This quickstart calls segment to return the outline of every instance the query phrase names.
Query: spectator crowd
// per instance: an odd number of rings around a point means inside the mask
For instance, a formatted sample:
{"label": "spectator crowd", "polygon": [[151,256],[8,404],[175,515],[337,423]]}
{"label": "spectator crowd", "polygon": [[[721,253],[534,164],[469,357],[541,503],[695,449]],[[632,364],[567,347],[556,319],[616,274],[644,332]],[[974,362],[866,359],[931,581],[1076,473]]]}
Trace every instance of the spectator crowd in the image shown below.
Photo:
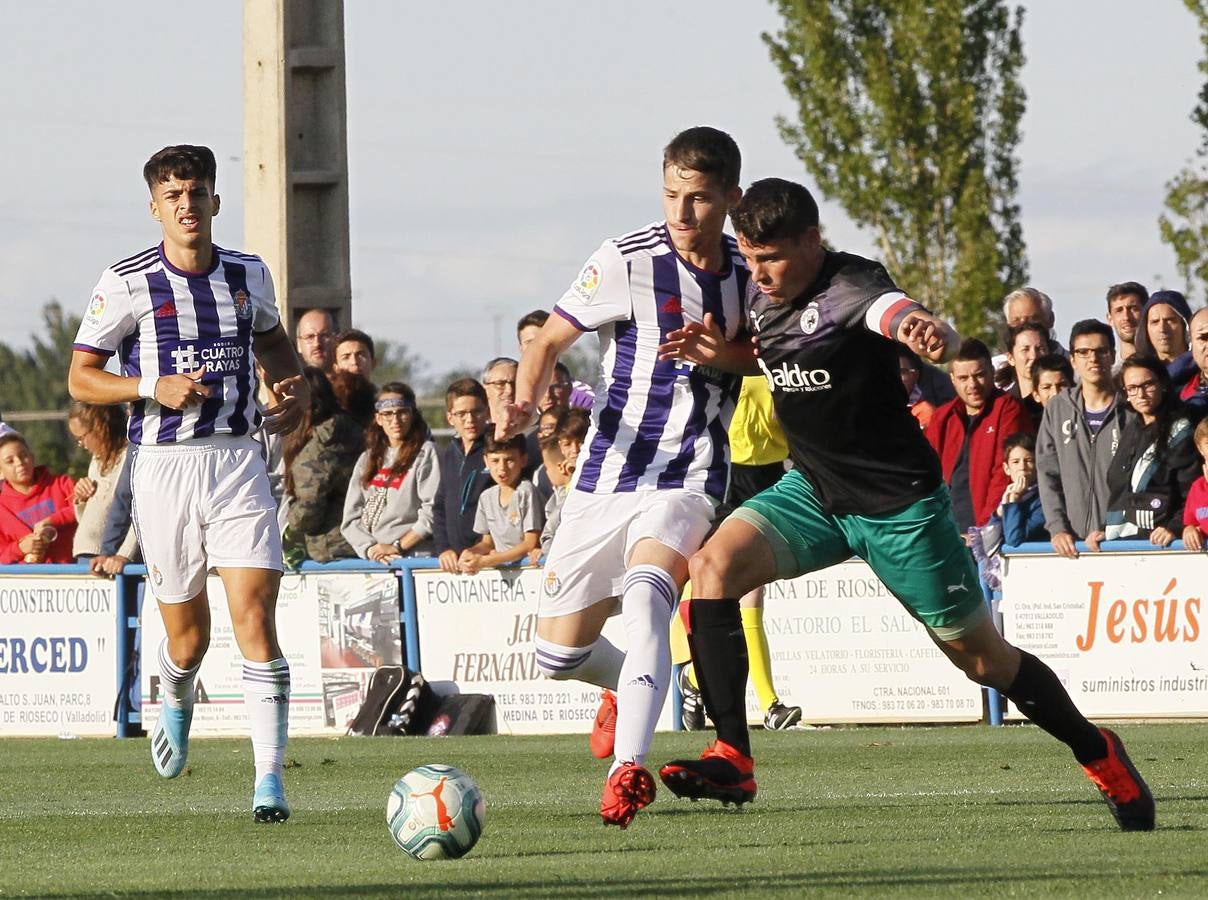
{"label": "spectator crowd", "polygon": [[[1129,538],[1165,547],[1180,538],[1188,549],[1203,549],[1208,518],[1208,307],[1193,313],[1182,294],[1126,282],[1108,288],[1103,318],[1075,322],[1063,347],[1051,298],[1035,288],[1016,289],[1003,301],[1004,334],[996,349],[977,339],[964,340],[946,373],[899,347],[903,397],[939,458],[957,525],[992,581],[998,546],[1048,540],[1060,556],[1076,557],[1078,541],[1096,551],[1104,541]],[[397,380],[374,386],[375,345],[371,336],[357,329],[338,331],[331,313],[317,308],[299,316],[295,337],[312,398],[303,426],[283,438],[264,435],[290,565],[354,557],[382,562],[415,555],[434,556],[447,573],[466,573],[513,562],[536,564],[550,545],[588,428],[594,394],[560,362],[531,433],[496,442],[491,425],[515,395],[517,359],[499,356],[483,365],[480,379],[461,378],[446,387],[443,410],[453,438],[439,449],[411,386]],[[86,561],[96,575],[115,575],[139,553],[131,521],[130,463],[122,408],[74,403],[68,413],[69,432],[90,458],[87,475],[76,481],[39,465],[21,433],[0,423],[0,564]],[[517,323],[519,350],[532,340],[549,314],[535,310]]]}

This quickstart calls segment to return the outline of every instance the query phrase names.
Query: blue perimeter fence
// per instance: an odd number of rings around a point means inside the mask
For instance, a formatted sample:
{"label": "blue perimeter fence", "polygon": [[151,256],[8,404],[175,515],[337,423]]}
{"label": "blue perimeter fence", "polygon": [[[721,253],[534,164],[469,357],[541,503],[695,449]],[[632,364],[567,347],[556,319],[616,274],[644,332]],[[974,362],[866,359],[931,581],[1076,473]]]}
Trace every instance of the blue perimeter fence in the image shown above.
{"label": "blue perimeter fence", "polygon": [[[115,634],[117,657],[115,692],[117,703],[116,737],[129,737],[142,733],[138,677],[133,665],[137,659],[140,621],[147,571],[143,564],[128,564],[120,575],[115,576],[117,603]],[[304,562],[300,568],[286,573],[349,572],[379,572],[390,569],[397,571],[400,589],[400,622],[402,626],[406,666],[414,671],[422,672],[414,571],[439,568],[436,558],[411,558],[398,560],[388,565],[357,559],[340,560],[327,563]],[[36,576],[41,575],[90,575],[87,564],[20,564],[0,566],[0,575]],[[1115,541],[1102,544],[1103,551],[1114,553],[1159,552],[1185,549],[1179,540],[1165,548],[1156,547],[1147,541]],[[1051,545],[1046,541],[1001,548],[1002,555],[1054,555]],[[989,725],[1002,725],[1003,701],[997,689],[985,688]],[[681,698],[677,678],[672,679],[673,720],[680,729]],[[1002,599],[1001,591],[991,590],[983,581],[982,588],[987,604],[992,608]],[[1081,554],[1093,552],[1080,541],[1076,547]]]}

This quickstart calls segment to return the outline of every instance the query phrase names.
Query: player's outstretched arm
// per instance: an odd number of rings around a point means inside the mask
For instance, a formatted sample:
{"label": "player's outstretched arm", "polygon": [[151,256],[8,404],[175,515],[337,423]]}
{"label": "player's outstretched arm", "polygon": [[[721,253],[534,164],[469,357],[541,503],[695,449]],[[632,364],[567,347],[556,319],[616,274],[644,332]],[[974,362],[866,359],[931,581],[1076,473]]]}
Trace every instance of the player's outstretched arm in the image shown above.
{"label": "player's outstretched arm", "polygon": [[921,310],[916,310],[906,315],[899,325],[896,339],[907,346],[922,358],[933,363],[944,363],[954,357],[959,348],[960,336],[951,325],[939,318]]}
{"label": "player's outstretched arm", "polygon": [[501,421],[495,423],[496,439],[503,440],[522,432],[532,421],[535,414],[537,399],[544,395],[552,378],[555,365],[561,354],[571,347],[583,333],[556,311],[547,320],[535,338],[523,352],[518,367],[514,402],[505,406]]}
{"label": "player's outstretched arm", "polygon": [[301,372],[301,362],[282,325],[278,322],[272,329],[253,335],[253,349],[257,359],[264,368],[268,385],[277,402],[265,412],[266,419],[265,426],[271,433],[283,433],[291,431],[299,425],[310,404],[309,386]]}
{"label": "player's outstretched arm", "polygon": [[681,328],[668,333],[666,342],[659,347],[659,359],[683,361],[709,366],[729,372],[744,375],[758,374],[759,370],[755,360],[755,350],[753,340],[746,337],[728,342],[711,313],[705,313],[702,322],[688,322]]}
{"label": "player's outstretched arm", "polygon": [[210,396],[210,388],[200,382],[208,370],[204,367],[189,373],[157,377],[153,375],[140,378],[121,376],[104,370],[108,358],[104,355],[77,349],[73,353],[68,375],[68,389],[73,399],[83,402],[106,405],[135,401],[141,398],[152,399],[167,407],[180,410],[202,402]]}

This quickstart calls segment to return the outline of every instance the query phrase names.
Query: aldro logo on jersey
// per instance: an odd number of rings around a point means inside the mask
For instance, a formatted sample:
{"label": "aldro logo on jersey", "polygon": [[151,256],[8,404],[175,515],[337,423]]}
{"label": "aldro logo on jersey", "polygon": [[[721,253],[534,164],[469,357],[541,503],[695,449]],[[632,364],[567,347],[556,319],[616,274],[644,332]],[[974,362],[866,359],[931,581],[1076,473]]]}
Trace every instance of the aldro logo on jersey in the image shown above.
{"label": "aldro logo on jersey", "polygon": [[798,392],[813,392],[831,389],[831,375],[827,369],[803,369],[797,362],[791,365],[784,363],[772,369],[762,358],[757,357],[756,361],[769,383],[770,389],[793,393]]}

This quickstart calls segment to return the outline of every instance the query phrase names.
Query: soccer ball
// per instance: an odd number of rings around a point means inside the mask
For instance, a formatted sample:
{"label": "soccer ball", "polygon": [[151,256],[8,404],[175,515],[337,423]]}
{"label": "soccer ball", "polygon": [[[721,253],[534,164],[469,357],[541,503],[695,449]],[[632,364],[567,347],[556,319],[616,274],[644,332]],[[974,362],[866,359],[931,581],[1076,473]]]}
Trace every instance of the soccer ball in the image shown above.
{"label": "soccer ball", "polygon": [[462,857],[472,849],[481,835],[485,814],[485,804],[481,791],[470,777],[456,768],[439,764],[429,764],[413,769],[397,781],[388,799],[386,821],[395,843],[410,856],[420,860],[450,859]]}

